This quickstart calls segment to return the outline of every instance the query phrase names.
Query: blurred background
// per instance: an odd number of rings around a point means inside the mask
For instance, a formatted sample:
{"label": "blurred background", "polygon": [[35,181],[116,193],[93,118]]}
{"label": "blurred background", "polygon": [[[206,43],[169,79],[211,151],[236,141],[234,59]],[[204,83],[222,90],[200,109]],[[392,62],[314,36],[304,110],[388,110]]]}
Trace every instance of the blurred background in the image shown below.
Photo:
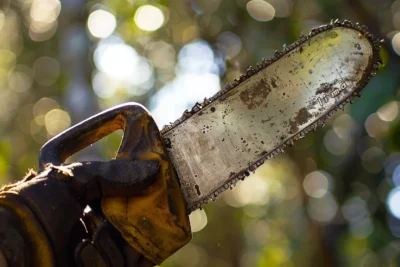
{"label": "blurred background", "polygon": [[[151,111],[160,127],[176,119],[196,102],[215,94],[224,82],[231,81],[255,63],[272,56],[273,51],[295,41],[301,33],[308,33],[312,27],[327,23],[336,18],[347,19],[367,25],[372,33],[386,41],[381,53],[385,65],[362,93],[362,97],[330,119],[325,127],[298,142],[283,155],[268,161],[234,190],[224,193],[219,200],[190,215],[194,237],[192,241],[164,263],[164,267],[194,266],[244,267],[251,266],[400,266],[400,74],[400,1],[381,0],[172,0],[0,0],[0,183],[4,184],[21,178],[30,166],[37,169],[38,150],[47,140],[74,124],[106,108],[129,101],[140,102]],[[116,133],[76,155],[72,160],[106,160],[113,157],[122,133]]]}

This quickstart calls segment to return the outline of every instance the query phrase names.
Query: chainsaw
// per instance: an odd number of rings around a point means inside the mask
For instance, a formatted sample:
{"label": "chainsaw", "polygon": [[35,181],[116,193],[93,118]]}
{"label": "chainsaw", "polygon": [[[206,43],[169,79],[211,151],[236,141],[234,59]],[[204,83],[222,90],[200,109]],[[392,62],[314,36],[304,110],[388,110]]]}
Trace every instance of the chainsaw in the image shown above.
{"label": "chainsaw", "polygon": [[235,186],[238,181],[242,180],[256,170],[263,162],[279,153],[283,153],[286,146],[292,146],[294,142],[320,126],[338,110],[342,110],[347,103],[352,103],[354,98],[360,96],[360,90],[366,85],[382,63],[379,54],[381,42],[368,32],[366,27],[346,21],[341,22],[337,20],[330,24],[311,30],[310,34],[301,36],[295,43],[283,47],[283,52],[276,51],[272,59],[264,60],[254,67],[249,67],[246,72],[233,82],[225,85],[224,89],[209,99],[205,99],[203,103],[197,104],[189,111],[185,111],[181,118],[163,128],[161,132],[167,145],[170,157],[177,171],[183,193],[190,211],[200,208],[205,204],[216,199],[222,192]]}
{"label": "chainsaw", "polygon": [[[247,69],[246,73],[241,75],[231,83],[227,83],[217,94],[201,103],[196,103],[192,109],[184,111],[181,117],[160,131],[163,145],[176,172],[180,192],[186,204],[186,214],[200,208],[209,201],[213,201],[226,190],[231,189],[240,181],[252,173],[267,160],[284,151],[285,147],[293,145],[295,141],[302,138],[309,132],[323,126],[326,119],[330,118],[338,110],[342,110],[347,103],[352,103],[354,98],[360,96],[361,89],[365,87],[382,63],[379,53],[382,42],[369,33],[367,27],[347,21],[336,20],[327,25],[312,29],[308,35],[301,35],[297,41],[290,45],[284,45],[282,51],[276,51],[273,57]],[[134,123],[137,127],[138,114],[130,123],[128,117],[136,113],[128,103],[105,111],[77,125],[55,137],[43,146],[40,153],[40,169],[47,163],[60,164],[70,155],[115,130],[123,128],[125,133],[131,134]],[[144,149],[144,145],[133,145],[124,141],[131,139],[124,135],[120,148],[129,147]],[[137,236],[130,244],[144,254],[143,242],[136,246]],[[167,256],[153,256],[147,256],[155,263],[161,262]],[[142,208],[141,218],[147,222],[150,215]],[[157,233],[149,233],[146,240],[152,240]],[[146,242],[152,251],[156,250],[155,245]],[[71,147],[64,144],[76,143]],[[93,136],[89,142],[87,136]],[[130,239],[128,234],[123,238]],[[144,231],[151,229],[143,227]],[[177,250],[178,246],[170,250]],[[137,201],[136,206],[141,204]]]}

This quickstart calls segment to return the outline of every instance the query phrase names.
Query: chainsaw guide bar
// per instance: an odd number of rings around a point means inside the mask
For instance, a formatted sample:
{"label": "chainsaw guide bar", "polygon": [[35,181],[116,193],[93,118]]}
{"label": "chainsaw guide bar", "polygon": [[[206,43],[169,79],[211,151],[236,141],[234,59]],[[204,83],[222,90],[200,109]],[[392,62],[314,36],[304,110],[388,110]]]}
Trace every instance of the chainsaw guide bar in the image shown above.
{"label": "chainsaw guide bar", "polygon": [[246,73],[242,75],[232,83],[227,83],[224,88],[212,97],[184,112],[181,118],[163,128],[161,133],[173,164],[176,169],[189,212],[202,207],[202,205],[214,200],[224,191],[235,186],[237,182],[248,176],[267,160],[279,153],[283,153],[286,146],[292,146],[295,141],[303,137],[309,132],[323,126],[325,120],[331,117],[335,111],[343,109],[346,103],[352,103],[355,96],[360,96],[360,90],[365,87],[377,70],[381,61],[379,53],[382,42],[369,33],[367,27],[345,21],[337,20],[312,30],[308,35],[301,35],[298,41],[288,46],[284,45],[282,52],[276,51],[273,57],[247,69]]}

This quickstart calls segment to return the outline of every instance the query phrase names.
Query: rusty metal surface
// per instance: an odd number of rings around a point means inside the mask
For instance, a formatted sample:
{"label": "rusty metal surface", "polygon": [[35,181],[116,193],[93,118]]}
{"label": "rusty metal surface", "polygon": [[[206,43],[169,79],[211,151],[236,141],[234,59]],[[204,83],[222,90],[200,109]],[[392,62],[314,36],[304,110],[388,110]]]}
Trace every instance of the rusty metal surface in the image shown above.
{"label": "rusty metal surface", "polygon": [[278,153],[282,153],[285,146],[302,137],[309,131],[323,124],[325,119],[332,116],[333,112],[352,100],[367,83],[378,66],[380,42],[367,32],[366,28],[346,22],[335,21],[328,25],[315,29],[307,36],[302,36],[296,43],[284,48],[284,52],[277,52],[272,60],[268,60],[254,68],[249,68],[247,73],[213,97],[202,104],[198,104],[190,111],[186,111],[180,119],[161,130],[170,156],[179,176],[183,193],[190,211],[195,210],[216,197],[225,190],[234,187],[237,181],[246,177],[267,159]]}

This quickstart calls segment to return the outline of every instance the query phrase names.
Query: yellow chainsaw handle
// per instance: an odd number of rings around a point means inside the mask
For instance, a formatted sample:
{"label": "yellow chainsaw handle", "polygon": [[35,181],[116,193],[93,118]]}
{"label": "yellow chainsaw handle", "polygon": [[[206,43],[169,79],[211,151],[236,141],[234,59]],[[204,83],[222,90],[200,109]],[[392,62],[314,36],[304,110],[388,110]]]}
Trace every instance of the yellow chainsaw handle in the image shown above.
{"label": "yellow chainsaw handle", "polygon": [[160,167],[156,181],[150,186],[138,194],[132,196],[106,197],[101,198],[101,210],[105,217],[118,231],[126,242],[141,255],[154,264],[159,264],[191,240],[191,232],[187,209],[177,176],[171,163],[158,128],[155,122],[147,110],[141,105],[134,103],[129,103],[109,109],[90,118],[68,129],[52,139],[41,148],[39,158],[39,167],[41,171],[48,162],[59,166],[70,156],[118,129],[122,129],[124,134],[115,160],[149,160],[158,161]]}
{"label": "yellow chainsaw handle", "polygon": [[124,134],[117,155],[122,152],[126,152],[126,148],[132,147],[128,144],[135,132],[130,130],[129,125],[139,120],[149,112],[142,105],[135,103],[126,103],[104,111],[93,116],[70,128],[56,136],[43,145],[39,153],[39,171],[43,171],[46,164],[51,163],[55,165],[60,165],[69,157],[88,146],[117,130],[123,130]]}

